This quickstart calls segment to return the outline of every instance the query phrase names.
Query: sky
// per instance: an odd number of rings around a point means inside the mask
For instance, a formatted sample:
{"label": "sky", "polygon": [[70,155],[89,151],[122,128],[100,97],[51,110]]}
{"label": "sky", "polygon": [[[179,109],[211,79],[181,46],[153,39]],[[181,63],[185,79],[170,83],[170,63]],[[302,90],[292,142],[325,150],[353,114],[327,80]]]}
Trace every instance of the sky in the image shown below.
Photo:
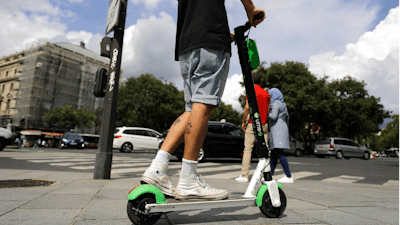
{"label": "sky", "polygon": [[[251,29],[250,38],[256,40],[261,60],[269,64],[273,62],[298,61],[307,65],[310,72],[320,78],[328,75],[330,81],[350,75],[360,81],[365,81],[368,94],[380,98],[385,110],[391,111],[395,114],[399,114],[399,0],[253,0],[255,6],[266,11],[266,20],[256,28]],[[79,45],[81,41],[86,42],[86,48],[100,54],[100,42],[105,34],[109,0],[15,0],[11,1],[0,0],[0,57],[26,49],[31,45],[46,41],[55,42],[68,42]],[[175,36],[176,28],[177,0],[129,0],[128,2],[122,60],[123,77],[127,78],[147,73],[151,73],[158,78],[174,83],[178,89],[184,90],[178,62],[174,61]],[[242,77],[236,46],[232,45],[232,54],[229,74],[222,101],[233,106],[238,112],[244,112],[237,98],[245,91],[240,85]],[[248,18],[239,0],[225,0],[231,32],[236,27],[245,23]],[[108,34],[111,38],[113,33]]]}

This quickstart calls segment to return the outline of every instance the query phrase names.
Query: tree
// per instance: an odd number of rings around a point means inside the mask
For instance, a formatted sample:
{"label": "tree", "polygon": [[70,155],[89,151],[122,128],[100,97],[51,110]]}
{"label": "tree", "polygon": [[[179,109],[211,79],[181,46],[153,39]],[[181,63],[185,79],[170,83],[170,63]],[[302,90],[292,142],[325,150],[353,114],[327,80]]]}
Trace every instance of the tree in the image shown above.
{"label": "tree", "polygon": [[240,124],[241,122],[241,116],[238,112],[233,109],[231,105],[227,105],[222,102],[219,108],[217,107],[215,107],[211,114],[210,119],[212,121],[221,121],[219,120],[224,119],[228,122],[230,122],[234,124]]}
{"label": "tree", "polygon": [[370,135],[372,133],[377,133],[379,129],[378,125],[382,123],[384,118],[389,118],[389,112],[384,110],[382,105],[379,103],[380,99],[373,96],[369,96],[367,91],[365,88],[366,85],[364,81],[360,82],[349,76],[347,76],[342,79],[335,80],[328,85],[328,89],[336,99],[336,106],[335,106],[337,118],[334,120],[337,125],[335,133],[343,137],[351,138],[351,139],[361,141],[360,135],[365,137]]}
{"label": "tree", "polygon": [[183,113],[185,109],[184,96],[183,91],[179,91],[172,83],[163,82],[150,74],[145,74],[138,77],[132,77],[127,80],[126,84],[119,89],[118,96],[118,101],[116,122],[116,126],[134,126],[151,128],[160,131],[168,129],[178,116]]}
{"label": "tree", "polygon": [[[332,95],[326,87],[327,83],[327,77],[319,79],[314,75],[309,72],[307,67],[305,64],[298,62],[287,61],[284,63],[271,63],[270,67],[266,67],[264,62],[254,73],[259,75],[261,79],[261,87],[277,88],[282,92],[290,115],[289,130],[291,134],[300,140],[310,139],[310,132],[304,128],[312,123],[321,126],[323,131],[328,133],[335,127],[334,120],[335,116],[334,111],[334,99]],[[240,100],[243,102],[244,96],[241,96]]]}
{"label": "tree", "polygon": [[400,115],[396,114],[392,117],[394,120],[388,123],[381,133],[381,139],[382,137],[381,144],[383,145],[384,149],[388,149],[394,147],[400,148],[399,147],[399,116]]}
{"label": "tree", "polygon": [[82,109],[82,108],[75,109],[70,105],[65,106],[59,106],[52,109],[45,115],[44,120],[49,124],[53,126],[58,125],[56,126],[61,126],[65,127],[69,129],[76,127],[85,128],[93,128],[93,123],[95,119],[95,115],[89,110]]}

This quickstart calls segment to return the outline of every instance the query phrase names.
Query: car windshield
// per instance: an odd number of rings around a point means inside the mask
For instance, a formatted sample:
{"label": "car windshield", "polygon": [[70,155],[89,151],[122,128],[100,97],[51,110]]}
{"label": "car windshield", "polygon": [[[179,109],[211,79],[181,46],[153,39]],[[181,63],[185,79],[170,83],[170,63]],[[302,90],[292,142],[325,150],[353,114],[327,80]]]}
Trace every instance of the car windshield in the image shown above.
{"label": "car windshield", "polygon": [[330,144],[330,139],[328,138],[326,139],[321,139],[317,140],[316,144]]}
{"label": "car windshield", "polygon": [[65,133],[64,136],[65,138],[76,139],[82,138],[82,136],[78,133]]}

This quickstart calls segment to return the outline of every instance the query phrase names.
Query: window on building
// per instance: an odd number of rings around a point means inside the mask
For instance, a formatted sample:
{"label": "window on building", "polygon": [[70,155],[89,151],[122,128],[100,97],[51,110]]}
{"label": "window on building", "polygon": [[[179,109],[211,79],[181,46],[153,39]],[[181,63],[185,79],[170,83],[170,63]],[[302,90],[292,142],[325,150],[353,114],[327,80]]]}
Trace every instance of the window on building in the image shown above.
{"label": "window on building", "polygon": [[11,83],[10,87],[10,91],[14,90],[13,89],[13,83]]}
{"label": "window on building", "polygon": [[10,99],[7,100],[6,110],[9,110],[10,108]]}
{"label": "window on building", "polygon": [[2,93],[4,93],[5,89],[5,85],[3,83],[2,89]]}
{"label": "window on building", "polygon": [[17,69],[15,69],[14,74],[15,76],[17,73]]}
{"label": "window on building", "polygon": [[9,71],[6,71],[6,78],[8,75]]}

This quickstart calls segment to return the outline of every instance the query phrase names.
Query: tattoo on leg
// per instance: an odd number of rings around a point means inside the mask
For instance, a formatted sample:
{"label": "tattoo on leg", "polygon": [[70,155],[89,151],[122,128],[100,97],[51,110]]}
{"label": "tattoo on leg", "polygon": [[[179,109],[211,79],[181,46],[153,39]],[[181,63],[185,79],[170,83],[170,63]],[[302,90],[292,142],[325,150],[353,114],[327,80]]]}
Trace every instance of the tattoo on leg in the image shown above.
{"label": "tattoo on leg", "polygon": [[174,125],[175,125],[181,122],[181,120],[180,119],[176,119],[173,124]]}
{"label": "tattoo on leg", "polygon": [[185,133],[190,134],[190,130],[192,127],[191,123],[188,122],[187,125],[185,132]]}

